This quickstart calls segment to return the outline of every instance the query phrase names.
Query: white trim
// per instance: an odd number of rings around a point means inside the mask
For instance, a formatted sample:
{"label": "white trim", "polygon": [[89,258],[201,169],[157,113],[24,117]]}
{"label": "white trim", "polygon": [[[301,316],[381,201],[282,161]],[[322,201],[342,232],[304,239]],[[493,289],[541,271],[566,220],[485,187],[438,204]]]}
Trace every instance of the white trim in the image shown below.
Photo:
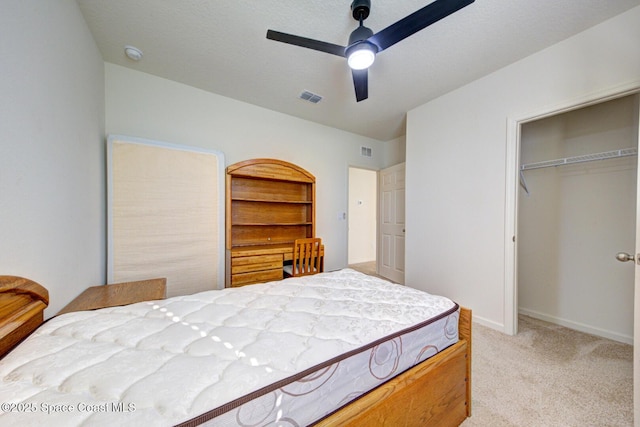
{"label": "white trim", "polygon": [[533,310],[520,307],[519,312],[524,315],[551,323],[596,336],[603,337],[620,342],[633,345],[633,337],[629,335],[625,335],[577,322],[549,315]]}
{"label": "white trim", "polygon": [[506,334],[515,335],[518,329],[517,308],[518,301],[517,288],[517,252],[516,248],[517,230],[517,195],[519,172],[520,123],[515,120],[509,119],[507,123],[507,140],[505,166],[507,172],[505,202],[506,210],[505,214],[504,253],[505,264],[504,281],[504,298],[503,329]]}
{"label": "white trim", "polygon": [[[640,343],[640,272],[637,259],[640,252],[640,199],[636,196],[636,226],[635,235],[636,263],[634,275],[634,312],[633,335],[635,343]],[[640,346],[634,345],[633,354],[633,379],[634,387],[633,391],[634,423],[635,426],[640,426],[640,387],[637,386],[640,381]],[[638,130],[637,137],[640,138],[640,111],[637,111],[638,117]],[[640,188],[640,174],[637,174],[636,181],[636,188]]]}
{"label": "white trim", "polygon": [[503,325],[483,317],[476,316],[475,314],[472,314],[472,320],[473,322],[491,329],[498,331],[503,331],[504,328]]}
{"label": "white trim", "polygon": [[544,108],[539,111],[534,113],[515,115],[510,117],[520,124],[521,124],[557,115],[566,112],[579,109],[630,95],[640,92],[640,79],[629,82],[606,89],[598,91],[558,104]]}
{"label": "white trim", "polygon": [[519,170],[520,130],[522,124],[626,96],[640,92],[640,80],[636,80],[595,92],[552,106],[545,107],[533,113],[512,115],[507,118],[506,164],[505,191],[505,244],[504,257],[505,261],[504,274],[504,332],[514,336],[517,332],[517,318],[518,314],[517,293],[517,246],[513,241],[513,236],[517,236],[517,217]]}

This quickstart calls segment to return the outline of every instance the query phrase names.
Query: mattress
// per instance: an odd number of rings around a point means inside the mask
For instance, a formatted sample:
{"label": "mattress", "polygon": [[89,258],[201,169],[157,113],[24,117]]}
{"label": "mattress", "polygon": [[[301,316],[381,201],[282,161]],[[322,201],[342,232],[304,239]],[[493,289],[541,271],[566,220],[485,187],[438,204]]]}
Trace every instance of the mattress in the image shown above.
{"label": "mattress", "polygon": [[309,425],[403,371],[457,342],[459,307],[451,300],[392,283],[348,269],[238,288],[218,290],[113,308],[65,314],[48,321],[0,362],[0,424],[5,425],[197,425],[234,426]]}

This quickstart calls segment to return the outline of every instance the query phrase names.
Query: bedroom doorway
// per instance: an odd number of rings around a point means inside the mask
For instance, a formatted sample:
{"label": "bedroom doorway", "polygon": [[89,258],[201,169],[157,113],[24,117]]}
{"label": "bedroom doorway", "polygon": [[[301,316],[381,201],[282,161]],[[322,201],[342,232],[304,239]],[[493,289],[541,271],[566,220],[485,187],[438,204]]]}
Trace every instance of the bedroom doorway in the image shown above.
{"label": "bedroom doorway", "polygon": [[349,166],[348,203],[348,266],[368,274],[377,274],[377,269],[377,190],[377,171]]}

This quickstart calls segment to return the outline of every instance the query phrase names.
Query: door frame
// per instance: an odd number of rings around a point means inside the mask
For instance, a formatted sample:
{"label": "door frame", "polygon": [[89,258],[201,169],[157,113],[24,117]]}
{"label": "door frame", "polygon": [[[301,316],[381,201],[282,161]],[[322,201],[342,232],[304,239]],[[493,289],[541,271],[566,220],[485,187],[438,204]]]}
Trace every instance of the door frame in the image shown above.
{"label": "door frame", "polygon": [[[579,98],[570,100],[562,104],[543,108],[533,113],[511,116],[507,117],[506,155],[505,164],[506,180],[505,191],[504,272],[504,301],[503,325],[505,334],[516,335],[518,327],[517,243],[518,209],[519,165],[521,137],[521,128],[523,124],[548,117],[597,104],[619,98],[640,93],[640,79],[625,84],[589,94]],[[636,263],[635,282],[634,327],[634,354],[633,358],[634,394],[634,417],[636,421],[636,426],[640,424],[640,386],[636,386],[640,381],[640,272]],[[640,237],[640,223],[636,223],[636,235]],[[637,236],[636,241],[636,250],[640,244]],[[640,184],[640,167],[637,177]]]}
{"label": "door frame", "polygon": [[546,108],[534,113],[520,116],[512,116],[507,119],[506,164],[505,224],[504,243],[505,248],[504,295],[504,332],[514,336],[517,332],[518,303],[517,286],[517,246],[515,240],[517,236],[519,171],[519,164],[521,137],[521,126],[526,123],[623,97],[640,93],[640,80],[605,91],[596,93],[577,99],[571,100],[563,104]]}

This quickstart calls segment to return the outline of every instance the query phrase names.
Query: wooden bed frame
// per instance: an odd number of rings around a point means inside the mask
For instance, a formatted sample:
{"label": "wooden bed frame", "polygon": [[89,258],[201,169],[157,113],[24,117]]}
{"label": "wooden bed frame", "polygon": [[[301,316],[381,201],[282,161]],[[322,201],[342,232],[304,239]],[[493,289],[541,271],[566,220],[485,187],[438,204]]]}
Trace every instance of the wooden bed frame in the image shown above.
{"label": "wooden bed frame", "polygon": [[[461,307],[459,322],[459,342],[403,373],[321,420],[313,425],[321,427],[346,426],[459,426],[471,413],[471,310]],[[11,305],[3,304],[3,308],[0,312],[0,358],[42,323],[42,312],[48,302],[48,294],[45,288],[30,280],[12,276],[0,276],[0,302],[13,301]],[[1,334],[3,330],[10,333]]]}
{"label": "wooden bed frame", "polygon": [[416,426],[459,426],[471,413],[471,310],[461,307],[459,323],[459,342],[396,377],[314,425],[323,427],[336,426]]}

